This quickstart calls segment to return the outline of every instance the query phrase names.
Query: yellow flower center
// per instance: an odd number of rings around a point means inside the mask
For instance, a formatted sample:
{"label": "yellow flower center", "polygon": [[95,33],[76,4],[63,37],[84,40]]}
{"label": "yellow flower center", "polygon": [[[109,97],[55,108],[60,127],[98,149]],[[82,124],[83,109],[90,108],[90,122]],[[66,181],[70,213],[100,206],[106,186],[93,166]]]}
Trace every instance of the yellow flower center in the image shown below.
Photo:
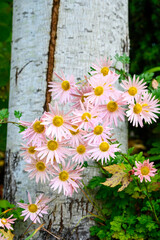
{"label": "yellow flower center", "polygon": [[95,88],[94,91],[95,95],[98,96],[99,96],[103,94],[104,90],[102,86],[99,86]]}
{"label": "yellow flower center", "polygon": [[[70,131],[72,135],[77,135],[79,133],[79,129],[76,131],[68,130]],[[73,128],[76,129],[78,128],[78,126],[72,125]]]}
{"label": "yellow flower center", "polygon": [[57,141],[51,140],[49,142],[48,140],[47,146],[49,150],[53,151],[57,149],[58,148],[58,144]]}
{"label": "yellow flower center", "polygon": [[128,92],[131,96],[135,96],[137,93],[137,88],[135,87],[130,87],[128,91]]}
{"label": "yellow flower center", "polygon": [[61,86],[64,91],[66,91],[70,89],[70,85],[69,81],[66,81],[66,80],[62,82]]}
{"label": "yellow flower center", "polygon": [[64,120],[63,119],[61,116],[55,116],[53,119],[53,125],[57,127],[61,127],[59,126],[63,125]]}
{"label": "yellow flower center", "polygon": [[82,115],[81,119],[85,121],[86,122],[88,122],[88,119],[85,117],[89,117],[87,118],[91,119],[91,114],[87,112],[86,112]]}
{"label": "yellow flower center", "polygon": [[118,104],[114,101],[110,101],[107,105],[107,110],[111,112],[115,112],[118,108]]}
{"label": "yellow flower center", "polygon": [[32,146],[28,148],[28,153],[33,154],[36,152],[35,147]]}
{"label": "yellow flower center", "polygon": [[85,153],[86,149],[84,145],[80,145],[77,147],[77,151],[80,155],[81,154]]}
{"label": "yellow flower center", "polygon": [[43,133],[44,129],[45,129],[44,125],[41,124],[41,121],[37,121],[33,124],[33,128],[35,132],[39,133]]}
{"label": "yellow flower center", "polygon": [[136,106],[133,107],[133,111],[135,114],[139,114],[142,110],[142,106],[138,103],[134,105]]}
{"label": "yellow flower center", "polygon": [[108,151],[109,147],[109,144],[107,142],[103,142],[99,145],[99,149],[103,152],[104,152]]}
{"label": "yellow flower center", "polygon": [[40,171],[44,171],[46,167],[44,163],[42,162],[37,162],[36,165],[37,170]]}
{"label": "yellow flower center", "polygon": [[104,76],[108,75],[109,69],[108,67],[103,67],[101,70],[101,72],[103,75]]}
{"label": "yellow flower center", "polygon": [[59,173],[59,178],[61,181],[65,181],[68,180],[69,176],[68,172],[67,171],[63,171]]}
{"label": "yellow flower center", "polygon": [[36,204],[31,204],[28,206],[28,210],[32,213],[33,213],[37,212],[38,208]]}
{"label": "yellow flower center", "polygon": [[94,134],[96,135],[100,135],[103,131],[103,127],[101,126],[96,126],[94,129]]}
{"label": "yellow flower center", "polygon": [[141,168],[141,171],[142,175],[148,175],[148,174],[150,171],[148,167],[146,166],[145,166]]}
{"label": "yellow flower center", "polygon": [[7,222],[8,221],[4,218],[2,218],[1,221],[1,223],[5,225]]}

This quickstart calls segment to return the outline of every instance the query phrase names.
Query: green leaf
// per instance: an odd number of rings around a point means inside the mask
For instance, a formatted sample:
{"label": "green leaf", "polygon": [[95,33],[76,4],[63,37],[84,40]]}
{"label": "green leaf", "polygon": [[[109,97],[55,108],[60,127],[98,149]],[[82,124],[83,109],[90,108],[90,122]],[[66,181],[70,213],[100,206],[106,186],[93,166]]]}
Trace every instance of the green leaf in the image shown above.
{"label": "green leaf", "polygon": [[129,64],[130,63],[130,59],[125,53],[121,56],[119,56],[118,52],[115,56],[116,61],[122,62],[124,64]]}
{"label": "green leaf", "polygon": [[11,207],[11,204],[6,200],[0,200],[0,208],[6,209]]}
{"label": "green leaf", "polygon": [[152,68],[146,71],[146,72],[151,73],[152,73],[160,71],[160,67],[156,67]]}
{"label": "green leaf", "polygon": [[14,114],[14,116],[20,120],[21,116],[22,116],[22,112],[16,111],[15,109]]}
{"label": "green leaf", "polygon": [[0,110],[0,122],[4,121],[4,119],[7,119],[9,115],[8,110],[7,108]]}
{"label": "green leaf", "polygon": [[24,132],[26,128],[27,130],[27,127],[20,125],[18,125],[19,129],[19,133],[23,132],[23,130]]}

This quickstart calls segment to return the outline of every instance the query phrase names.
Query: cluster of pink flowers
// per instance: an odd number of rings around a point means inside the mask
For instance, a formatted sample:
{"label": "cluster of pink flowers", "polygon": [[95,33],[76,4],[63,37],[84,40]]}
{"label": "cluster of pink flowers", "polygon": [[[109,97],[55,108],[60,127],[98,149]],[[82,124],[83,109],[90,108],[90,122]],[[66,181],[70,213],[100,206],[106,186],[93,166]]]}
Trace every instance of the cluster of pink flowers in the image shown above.
{"label": "cluster of pink flowers", "polygon": [[[121,86],[124,90],[123,92],[115,87],[120,76],[111,69],[112,61],[109,59],[101,59],[98,64],[93,64],[92,67],[94,70],[89,78],[85,77],[85,80],[76,84],[73,76],[67,77],[62,73],[62,77],[54,73],[58,80],[50,83],[49,85],[53,100],[59,101],[63,105],[69,103],[70,111],[65,113],[59,109],[56,101],[54,105],[49,104],[49,112],[44,112],[40,119],[36,119],[32,122],[27,122],[21,121],[20,123],[28,128],[22,133],[23,138],[26,142],[21,150],[25,151],[22,154],[26,163],[25,169],[29,174],[29,179],[35,179],[37,183],[40,181],[44,183],[48,181],[51,188],[54,190],[58,189],[59,194],[62,190],[66,196],[71,196],[79,187],[82,176],[83,166],[84,161],[90,159],[107,163],[108,160],[115,157],[115,152],[120,151],[119,146],[112,137],[112,124],[118,125],[118,121],[125,121],[125,117],[136,126],[143,126],[143,122],[150,123],[158,118],[156,113],[160,113],[158,101],[147,92],[145,83],[134,76],[133,79],[123,80]],[[26,206],[23,215],[26,215],[25,220],[31,213],[30,208]],[[72,156],[72,161],[66,160]],[[36,215],[32,214],[32,221]],[[39,209],[37,204],[35,209]],[[19,204],[22,208],[24,205]]]}

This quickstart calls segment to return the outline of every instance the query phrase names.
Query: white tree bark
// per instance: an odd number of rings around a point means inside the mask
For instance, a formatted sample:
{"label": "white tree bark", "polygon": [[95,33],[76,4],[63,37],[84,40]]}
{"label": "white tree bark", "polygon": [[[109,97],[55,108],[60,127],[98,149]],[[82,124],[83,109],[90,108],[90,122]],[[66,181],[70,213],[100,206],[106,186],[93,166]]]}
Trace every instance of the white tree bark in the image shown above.
{"label": "white tree bark", "polygon": [[[9,120],[14,120],[14,109],[23,112],[23,121],[33,121],[36,117],[40,117],[43,113],[46,100],[47,81],[52,74],[53,67],[57,74],[62,69],[67,75],[72,74],[79,80],[88,72],[89,67],[97,58],[110,55],[113,56],[117,53],[121,54],[128,53],[128,0],[122,0],[61,0],[58,7],[58,1],[46,0],[14,0],[13,13],[13,30],[12,49],[11,72],[10,89],[9,112],[10,113]],[[23,171],[24,163],[20,155],[21,136],[15,126],[9,124],[8,129],[6,164],[5,187],[5,197],[12,201],[16,202],[22,199],[27,200],[27,196],[26,191],[32,192],[33,196],[41,191],[56,197],[52,207],[52,212],[46,220],[47,228],[52,232],[65,236],[65,239],[89,239],[89,221],[85,219],[72,235],[71,231],[81,217],[85,216],[92,207],[84,197],[80,193],[72,198],[66,198],[61,195],[57,195],[47,187],[39,184],[38,186],[28,179],[26,172]],[[127,147],[127,127],[125,122],[116,129],[116,136],[122,144],[122,150],[125,151]],[[58,13],[58,20],[56,46],[55,53],[51,46],[55,45],[55,22],[53,16],[55,12]],[[87,168],[86,174],[89,179],[94,173]],[[46,239],[42,233],[37,239]],[[53,50],[54,59],[48,57]],[[50,28],[54,28],[52,32]]]}

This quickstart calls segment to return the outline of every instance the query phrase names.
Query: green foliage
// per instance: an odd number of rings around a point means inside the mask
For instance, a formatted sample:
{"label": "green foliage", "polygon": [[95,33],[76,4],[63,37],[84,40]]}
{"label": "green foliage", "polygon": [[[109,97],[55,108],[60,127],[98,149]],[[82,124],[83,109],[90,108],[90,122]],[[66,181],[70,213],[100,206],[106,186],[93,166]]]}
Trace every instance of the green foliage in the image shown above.
{"label": "green foliage", "polygon": [[[160,200],[158,196],[160,194],[152,187],[160,188],[160,178],[159,173],[154,177],[152,183],[147,183],[148,194],[146,190],[146,185],[143,183],[140,184],[138,177],[131,175],[133,179],[127,188],[121,192],[118,192],[119,186],[112,187],[104,186],[102,183],[106,182],[106,177],[112,177],[107,171],[101,176],[94,176],[89,182],[87,188],[92,190],[95,194],[94,198],[96,203],[96,205],[100,206],[101,211],[104,221],[97,218],[95,219],[96,225],[90,228],[90,232],[91,236],[97,236],[101,240],[108,240],[117,239],[124,240],[137,239],[146,240],[150,239],[155,240],[159,239],[160,234],[158,230],[159,226],[156,221],[153,215],[152,210],[153,206],[155,210],[159,219],[160,217],[160,207],[159,209]],[[139,162],[143,162],[145,159],[142,152],[132,156],[133,148],[128,149],[128,153],[121,156],[121,161],[128,170],[132,169],[131,165],[135,166],[135,161]],[[119,153],[114,161],[120,162]],[[152,198],[152,206],[148,199],[147,194]]]}
{"label": "green foliage", "polygon": [[21,116],[22,116],[22,112],[16,111],[15,109],[14,114],[14,116],[20,120]]}
{"label": "green foliage", "polygon": [[[10,66],[11,48],[11,42],[12,14],[12,0],[1,0],[0,3],[0,53],[0,109],[3,109],[8,107],[9,83]],[[7,127],[4,123],[0,130],[1,131],[0,146],[0,151],[5,151],[6,145],[6,137]]]}
{"label": "green foliage", "polygon": [[130,17],[129,21],[130,39],[130,55],[131,59],[130,72],[135,74],[135,72],[140,73],[145,71],[156,66],[160,66],[159,50],[160,48],[160,27],[159,29],[160,23],[160,9],[159,0],[133,0],[129,1],[129,5]]}
{"label": "green foliage", "polygon": [[[0,111],[0,124],[2,121],[3,123],[5,119],[6,120],[8,118],[9,112],[8,114],[8,109],[3,109],[1,110]],[[0,126],[2,125],[1,123]]]}
{"label": "green foliage", "polygon": [[18,219],[20,220],[24,219],[22,218],[24,217],[20,216],[22,212],[22,209],[18,207],[16,207],[13,203],[12,205],[9,201],[5,200],[0,200],[0,217],[5,216],[5,218],[9,217],[12,213],[13,214],[13,218],[16,218],[18,221]]}
{"label": "green foliage", "polygon": [[130,62],[130,57],[128,56],[124,53],[123,55],[119,56],[118,52],[115,56],[116,61],[118,62],[118,61],[122,63],[123,64],[129,64]]}

